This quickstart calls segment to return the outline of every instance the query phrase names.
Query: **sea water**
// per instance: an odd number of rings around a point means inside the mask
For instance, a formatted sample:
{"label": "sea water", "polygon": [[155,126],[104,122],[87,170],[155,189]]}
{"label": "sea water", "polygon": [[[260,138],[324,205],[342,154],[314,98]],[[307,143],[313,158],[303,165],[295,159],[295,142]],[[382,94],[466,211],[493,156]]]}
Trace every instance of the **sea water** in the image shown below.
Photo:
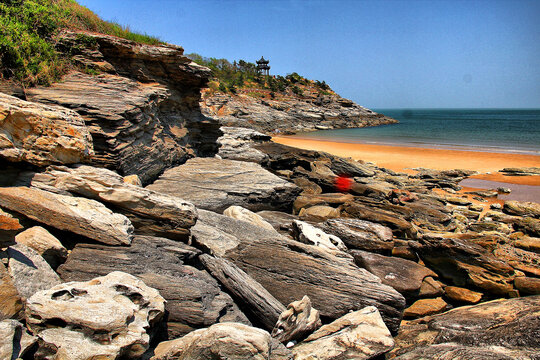
{"label": "sea water", "polygon": [[510,152],[540,155],[540,109],[375,109],[375,111],[399,120],[399,124],[394,124],[362,128],[317,131],[296,135],[301,137],[332,141],[371,144],[408,146],[465,150],[503,152]]}

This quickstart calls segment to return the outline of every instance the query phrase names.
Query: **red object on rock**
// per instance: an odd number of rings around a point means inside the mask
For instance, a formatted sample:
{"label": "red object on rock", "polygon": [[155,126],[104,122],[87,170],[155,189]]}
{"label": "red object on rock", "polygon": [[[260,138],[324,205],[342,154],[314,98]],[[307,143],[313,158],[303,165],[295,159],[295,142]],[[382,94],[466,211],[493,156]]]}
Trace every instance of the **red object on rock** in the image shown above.
{"label": "red object on rock", "polygon": [[353,182],[354,181],[350,178],[345,176],[338,176],[335,181],[335,187],[337,191],[342,192],[347,192],[351,189]]}

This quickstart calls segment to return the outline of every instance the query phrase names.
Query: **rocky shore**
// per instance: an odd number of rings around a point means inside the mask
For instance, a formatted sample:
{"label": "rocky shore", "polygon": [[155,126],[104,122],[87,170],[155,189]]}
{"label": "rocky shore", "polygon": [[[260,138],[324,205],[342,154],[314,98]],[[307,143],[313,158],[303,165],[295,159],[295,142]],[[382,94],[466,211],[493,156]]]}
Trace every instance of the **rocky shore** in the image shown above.
{"label": "rocky shore", "polygon": [[[359,161],[273,143],[268,135],[276,128],[284,132],[323,127],[341,127],[349,114],[354,126],[376,125],[381,117],[353,104],[340,104],[359,116],[339,108],[289,104],[287,111],[265,104],[236,106],[237,99],[222,99],[220,119],[208,115],[212,104],[199,105],[209,72],[183,56],[181,47],[142,45],[108,36],[65,32],[59,44],[86,67],[100,70],[99,76],[74,71],[52,87],[27,89],[26,100],[14,97],[15,92],[0,95],[0,335],[0,358],[7,359],[416,359],[540,359],[540,204],[510,201],[487,210],[457,193],[460,181],[472,175],[472,171],[423,169],[411,176]],[[538,169],[504,169],[516,173],[538,174]],[[493,196],[498,190],[474,194],[480,199]]]}

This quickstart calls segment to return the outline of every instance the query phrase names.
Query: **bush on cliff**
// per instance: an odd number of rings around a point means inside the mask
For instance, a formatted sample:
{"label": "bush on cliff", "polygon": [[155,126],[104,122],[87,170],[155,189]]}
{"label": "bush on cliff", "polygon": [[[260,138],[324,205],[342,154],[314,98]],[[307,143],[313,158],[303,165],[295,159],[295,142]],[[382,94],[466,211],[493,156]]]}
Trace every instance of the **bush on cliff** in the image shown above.
{"label": "bush on cliff", "polygon": [[132,33],[129,29],[118,24],[101,20],[96,14],[72,0],[1,0],[0,5],[0,77],[4,79],[13,79],[25,86],[32,86],[38,84],[47,85],[56,80],[65,72],[70,62],[61,56],[55,49],[55,35],[62,29],[82,30],[102,33],[116,36],[147,44],[160,44],[160,39],[143,34]]}

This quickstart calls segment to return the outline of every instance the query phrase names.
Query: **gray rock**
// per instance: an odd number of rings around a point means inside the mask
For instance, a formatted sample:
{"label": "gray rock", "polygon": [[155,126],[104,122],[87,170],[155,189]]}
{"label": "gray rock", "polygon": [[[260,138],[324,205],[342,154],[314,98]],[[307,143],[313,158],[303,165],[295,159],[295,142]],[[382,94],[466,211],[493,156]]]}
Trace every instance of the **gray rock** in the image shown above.
{"label": "gray rock", "polygon": [[131,358],[139,357],[148,349],[154,328],[160,323],[165,313],[165,301],[156,290],[149,287],[133,276],[122,272],[113,272],[105,276],[96,278],[87,282],[72,282],[59,285],[33,295],[27,302],[26,311],[27,325],[31,331],[39,336],[41,342],[36,358],[46,358],[45,354],[57,359],[89,360],[101,357],[115,359],[122,355]]}
{"label": "gray rock", "polygon": [[293,302],[287,306],[287,309],[281,313],[272,331],[272,336],[282,343],[286,344],[290,341],[298,341],[303,339],[319,328],[322,325],[320,319],[319,312],[311,306],[311,302],[308,296],[304,296],[301,300]]}
{"label": "gray rock", "polygon": [[14,162],[23,161],[40,166],[56,163],[65,164],[77,163],[87,161],[93,153],[93,141],[82,117],[74,111],[66,108],[42,105],[18,99],[0,92],[0,156]]}
{"label": "gray rock", "polygon": [[298,219],[298,216],[283,212],[275,211],[270,211],[266,210],[266,211],[257,212],[257,214],[264,218],[268,222],[274,227],[274,229],[282,233],[289,233],[292,229],[292,221]]}
{"label": "gray rock", "polygon": [[59,267],[58,272],[64,281],[85,281],[101,275],[105,275],[113,271],[123,271],[133,275],[144,281],[147,285],[157,289],[167,302],[166,309],[169,313],[168,320],[168,328],[170,336],[174,337],[182,335],[194,329],[209,326],[217,322],[230,321],[249,322],[230,297],[219,289],[218,283],[207,272],[198,270],[188,264],[196,261],[200,251],[181,243],[167,239],[145,236],[135,236],[133,242],[130,247],[107,246],[96,244],[77,244],[65,263]]}
{"label": "gray rock", "polygon": [[33,344],[36,342],[37,338],[29,334],[24,326],[16,320],[4,320],[0,322],[0,358],[8,360],[23,358],[30,350]]}
{"label": "gray rock", "polygon": [[167,194],[178,196],[192,202],[199,208],[220,212],[233,205],[241,206],[252,211],[288,209],[295,197],[301,190],[295,185],[284,180],[263,169],[259,164],[229,160],[224,160],[213,158],[196,158],[188,160],[185,164],[168,170],[155,182],[147,187],[148,189]]}
{"label": "gray rock", "polygon": [[293,220],[293,235],[295,239],[301,242],[319,247],[333,251],[345,251],[348,249],[343,242],[339,237],[332,235],[326,233],[320,229],[313,226],[305,222],[297,220]]}
{"label": "gray rock", "polygon": [[130,218],[138,233],[177,239],[187,239],[189,235],[189,228],[195,224],[197,217],[197,212],[194,205],[175,196],[159,193],[133,185],[125,183],[121,176],[110,170],[83,165],[74,168],[60,167],[49,167],[46,172],[37,174],[33,177],[32,186],[36,187],[53,188],[93,199],[108,204]]}
{"label": "gray rock", "polygon": [[498,345],[474,346],[470,346],[452,343],[443,343],[421,347],[395,358],[397,360],[414,360],[421,359],[444,360],[448,359],[457,360],[483,360],[487,359],[496,360],[513,360],[517,359],[524,360],[536,360],[537,350],[512,350]]}
{"label": "gray rock", "polygon": [[11,188],[0,188],[0,205],[41,223],[63,230],[69,231],[103,243],[112,244],[129,244],[131,240],[131,234],[134,228],[125,216],[113,212],[97,201],[87,199],[56,194],[33,188],[13,187]]}
{"label": "gray rock", "polygon": [[320,225],[323,230],[340,238],[349,248],[381,253],[390,252],[394,246],[392,238],[392,230],[385,226],[375,223],[357,219],[331,219],[326,221]]}
{"label": "gray rock", "polygon": [[224,159],[255,162],[256,163],[262,163],[269,157],[264,153],[252,147],[252,144],[271,140],[270,136],[261,133],[247,128],[229,127],[221,127],[220,129],[224,134],[216,141],[220,147],[217,155]]}
{"label": "gray rock", "polygon": [[8,248],[9,263],[8,270],[13,280],[14,285],[21,297],[28,298],[38,291],[44,290],[61,283],[61,280],[47,262],[34,250],[22,244],[18,244]]}

